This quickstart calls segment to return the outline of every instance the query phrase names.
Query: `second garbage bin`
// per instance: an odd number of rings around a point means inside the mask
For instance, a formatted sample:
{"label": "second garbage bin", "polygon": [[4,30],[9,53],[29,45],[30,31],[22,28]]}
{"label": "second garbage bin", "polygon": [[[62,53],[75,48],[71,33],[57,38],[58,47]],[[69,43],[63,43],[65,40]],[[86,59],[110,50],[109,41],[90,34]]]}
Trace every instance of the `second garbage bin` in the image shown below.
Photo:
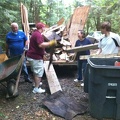
{"label": "second garbage bin", "polygon": [[87,83],[88,84],[89,102],[90,114],[94,117],[98,119],[106,118],[110,118],[120,120],[120,84],[120,67],[116,66],[114,66],[114,64],[116,61],[120,61],[120,59],[114,58],[89,58],[88,60],[88,64],[87,71],[88,77],[89,79]]}

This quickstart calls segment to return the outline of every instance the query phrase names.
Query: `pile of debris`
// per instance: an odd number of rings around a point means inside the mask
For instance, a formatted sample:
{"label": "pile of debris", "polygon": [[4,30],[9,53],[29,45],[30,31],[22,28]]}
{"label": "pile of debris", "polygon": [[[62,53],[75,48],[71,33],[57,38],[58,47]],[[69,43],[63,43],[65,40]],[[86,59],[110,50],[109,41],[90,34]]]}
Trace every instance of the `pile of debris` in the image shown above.
{"label": "pile of debris", "polygon": [[[64,61],[69,61],[69,57],[68,53],[65,52],[66,49],[71,48],[72,45],[71,44],[68,37],[68,33],[65,31],[64,18],[62,18],[58,23],[60,24],[58,24],[46,29],[44,33],[44,36],[46,41],[55,40],[53,39],[57,40],[57,46],[56,46],[54,51],[55,51],[53,55],[53,61],[58,61],[56,62],[60,61],[59,62],[63,60]],[[49,54],[49,49],[48,52]]]}
{"label": "pile of debris", "polygon": [[75,51],[70,52],[66,52],[66,50],[74,47],[75,46],[75,42],[78,38],[78,32],[79,28],[80,30],[84,29],[84,28],[87,18],[89,12],[90,6],[82,6],[84,7],[80,7],[76,8],[71,18],[67,23],[66,25],[64,18],[62,18],[58,21],[56,25],[53,26],[46,29],[44,33],[44,36],[47,41],[53,40],[54,39],[58,41],[58,45],[55,49],[55,53],[53,55],[53,63],[55,64],[64,63],[75,62]]}
{"label": "pile of debris", "polygon": [[[78,30],[83,30],[86,22],[87,20],[88,15],[90,8],[90,6],[85,6],[81,7],[78,7],[74,10],[73,14],[70,19],[66,23],[64,19],[65,18],[61,18],[57,23],[57,24],[51,27],[46,27],[46,29],[44,33],[43,34],[44,36],[46,41],[49,41],[54,39],[58,41],[58,45],[55,49],[55,53],[53,55],[53,64],[57,64],[61,63],[64,64],[74,63],[75,61],[75,56],[76,52],[74,50],[71,52],[66,52],[67,49],[72,48],[75,46],[75,42],[78,38]],[[35,24],[28,23],[28,15],[26,7],[22,4],[21,5],[21,9],[22,25],[24,29],[24,31],[28,38],[29,37],[30,37],[31,32],[35,29]],[[47,59],[49,59],[49,49],[48,52]]]}

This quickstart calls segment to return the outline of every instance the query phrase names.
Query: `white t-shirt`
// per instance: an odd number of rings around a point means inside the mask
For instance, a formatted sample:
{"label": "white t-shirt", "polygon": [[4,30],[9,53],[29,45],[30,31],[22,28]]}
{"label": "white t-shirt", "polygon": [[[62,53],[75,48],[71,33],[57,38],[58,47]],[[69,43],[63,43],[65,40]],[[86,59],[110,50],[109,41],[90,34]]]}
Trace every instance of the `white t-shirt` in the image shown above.
{"label": "white t-shirt", "polygon": [[110,35],[106,37],[105,35],[100,41],[99,40],[98,47],[102,49],[102,52],[99,54],[111,54],[118,53],[119,49],[120,48],[116,46],[114,40],[111,38],[114,38],[117,42],[119,46],[120,44],[120,36],[117,34],[110,32]]}

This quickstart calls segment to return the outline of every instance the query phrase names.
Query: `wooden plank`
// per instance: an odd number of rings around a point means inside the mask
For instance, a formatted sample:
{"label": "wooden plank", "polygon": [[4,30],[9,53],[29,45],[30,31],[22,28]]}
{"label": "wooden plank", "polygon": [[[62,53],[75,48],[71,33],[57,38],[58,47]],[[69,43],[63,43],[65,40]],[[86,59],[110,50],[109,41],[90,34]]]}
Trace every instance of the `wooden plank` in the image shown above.
{"label": "wooden plank", "polygon": [[21,10],[21,15],[22,21],[22,25],[24,29],[24,31],[29,41],[29,33],[30,31],[28,19],[28,12],[26,7],[21,3],[21,8],[20,6]]}
{"label": "wooden plank", "polygon": [[86,55],[80,56],[80,60],[91,58],[109,58],[120,57],[120,56],[117,55],[119,54],[110,54],[102,55],[104,54],[100,54],[98,55]]}
{"label": "wooden plank", "polygon": [[70,48],[64,51],[69,52],[76,52],[88,50],[93,49],[98,49],[98,43],[93,44],[87,45],[76,47]]}
{"label": "wooden plank", "polygon": [[84,7],[80,7],[76,8],[73,14],[70,28],[69,35],[69,39],[72,45],[73,48],[75,46],[75,42],[78,38],[78,34],[77,36],[79,28],[81,30],[83,30],[84,27],[86,22],[87,18],[90,8],[90,6],[82,6]]}
{"label": "wooden plank", "polygon": [[63,23],[62,25],[52,27],[45,29],[47,30],[43,33],[45,34],[45,32],[49,32],[54,31],[58,29],[62,29],[60,28],[64,27]]}
{"label": "wooden plank", "polygon": [[24,22],[23,13],[23,9],[22,11],[23,7],[23,4],[21,2],[20,6],[21,18],[22,23]]}
{"label": "wooden plank", "polygon": [[49,69],[48,71],[48,67],[49,61],[44,61],[44,63],[45,71],[48,82],[51,94],[52,94],[60,90],[62,91],[62,89],[60,85],[59,81],[55,72],[53,65],[51,64]]}
{"label": "wooden plank", "polygon": [[55,34],[57,33],[53,31],[49,31],[43,34],[43,35],[47,41],[54,40],[55,39],[56,40],[60,40],[62,38],[57,34]]}

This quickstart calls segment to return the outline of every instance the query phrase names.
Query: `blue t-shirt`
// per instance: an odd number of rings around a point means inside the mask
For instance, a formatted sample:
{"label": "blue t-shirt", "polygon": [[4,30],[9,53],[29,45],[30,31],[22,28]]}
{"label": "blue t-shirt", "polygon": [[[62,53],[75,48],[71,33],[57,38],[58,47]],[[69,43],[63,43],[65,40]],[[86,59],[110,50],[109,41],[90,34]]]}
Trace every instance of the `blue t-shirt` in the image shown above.
{"label": "blue t-shirt", "polygon": [[12,32],[9,32],[6,36],[6,43],[8,44],[8,48],[10,52],[10,57],[22,54],[23,53],[24,45],[25,47],[25,42],[27,39],[27,38],[24,32],[20,31],[19,30],[16,34],[11,31]]}
{"label": "blue t-shirt", "polygon": [[[86,38],[85,39],[81,41],[79,40],[76,41],[75,46],[76,47],[87,45],[92,44],[90,40]],[[85,50],[87,51],[82,51],[78,52],[76,57],[78,61],[80,56],[81,55],[90,55],[90,50]]]}

